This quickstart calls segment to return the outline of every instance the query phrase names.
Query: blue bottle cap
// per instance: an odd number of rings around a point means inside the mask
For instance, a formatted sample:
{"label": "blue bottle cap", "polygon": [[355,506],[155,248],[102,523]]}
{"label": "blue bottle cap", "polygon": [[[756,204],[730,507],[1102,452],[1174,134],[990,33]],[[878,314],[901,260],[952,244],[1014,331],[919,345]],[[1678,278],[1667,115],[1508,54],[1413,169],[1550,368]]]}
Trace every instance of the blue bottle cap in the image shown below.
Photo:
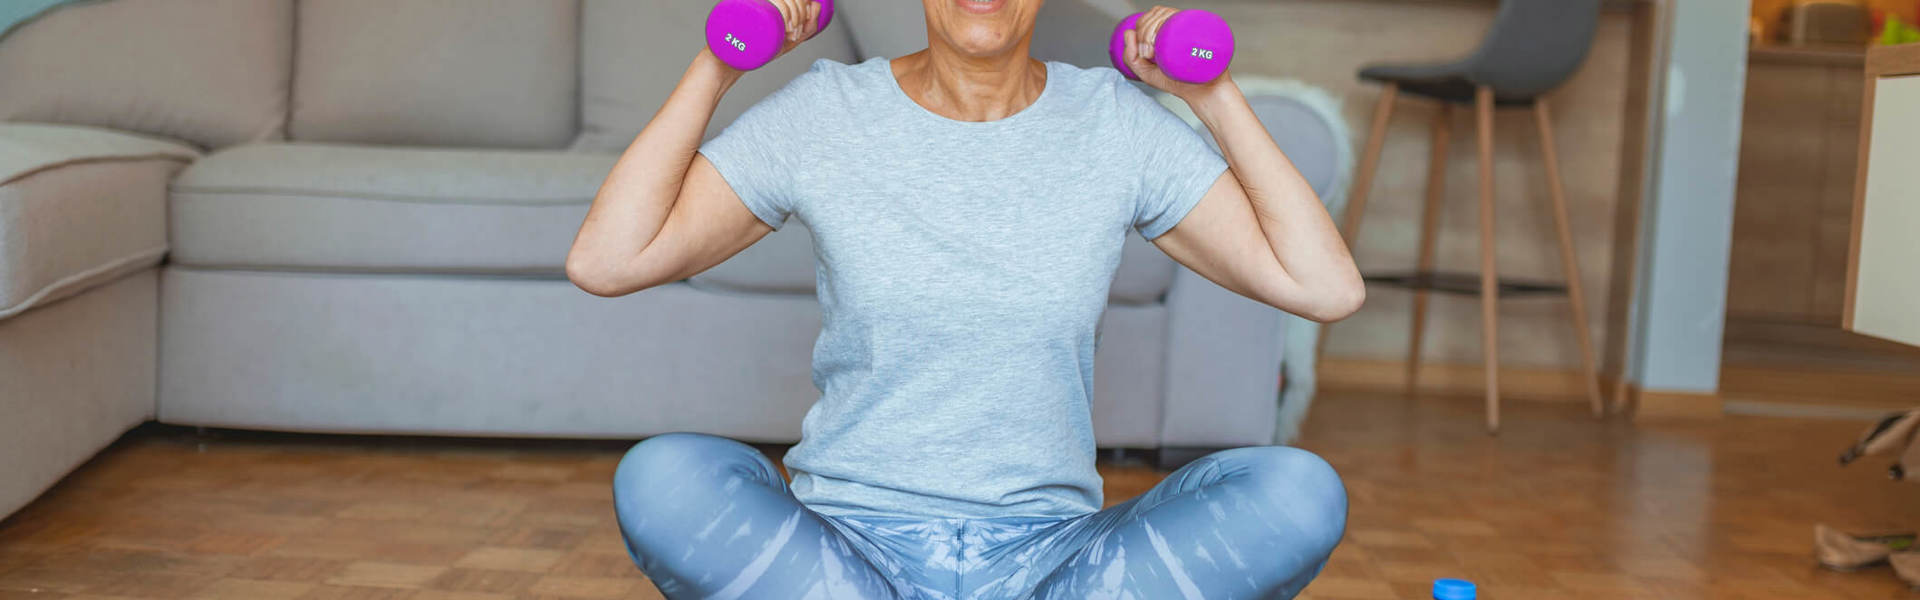
{"label": "blue bottle cap", "polygon": [[1472,582],[1461,579],[1436,579],[1432,587],[1432,599],[1437,600],[1476,600],[1477,594],[1476,586]]}

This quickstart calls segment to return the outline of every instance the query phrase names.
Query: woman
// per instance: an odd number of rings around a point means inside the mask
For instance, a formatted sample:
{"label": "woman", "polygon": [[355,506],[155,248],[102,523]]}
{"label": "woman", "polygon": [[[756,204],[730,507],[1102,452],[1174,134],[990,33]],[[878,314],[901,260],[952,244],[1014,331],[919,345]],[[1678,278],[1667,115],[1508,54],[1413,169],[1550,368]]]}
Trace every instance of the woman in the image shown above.
{"label": "woman", "polygon": [[[619,523],[636,563],[669,598],[1265,598],[1293,596],[1316,574],[1344,531],[1345,494],[1333,469],[1312,454],[1280,446],[1215,452],[1177,471],[1145,495],[1103,511],[1089,411],[1095,332],[1128,229],[1136,230],[1173,258],[1234,292],[1319,321],[1342,319],[1360,306],[1364,290],[1348,252],[1313,192],[1272,141],[1229,76],[1208,84],[1176,83],[1154,66],[1151,41],[1173,9],[1152,9],[1129,38],[1128,64],[1149,84],[1188,101],[1218,141],[1224,161],[1191,129],[1110,70],[1038,62],[1027,55],[1040,0],[923,0],[930,47],[908,56],[844,65],[824,60],[748,111],[713,141],[699,144],[715,105],[740,74],[702,49],[662,108],[617,163],[595,200],[567,261],[568,276],[589,293],[616,296],[687,278],[732,256],[795,216],[808,224],[816,249],[823,328],[814,351],[814,381],[823,394],[804,419],[801,441],[785,456],[791,487],[760,452],[730,439],[684,433],[656,436],[638,444],[620,463],[614,484]],[[809,0],[774,0],[789,21],[787,51],[812,36],[818,6]]]}

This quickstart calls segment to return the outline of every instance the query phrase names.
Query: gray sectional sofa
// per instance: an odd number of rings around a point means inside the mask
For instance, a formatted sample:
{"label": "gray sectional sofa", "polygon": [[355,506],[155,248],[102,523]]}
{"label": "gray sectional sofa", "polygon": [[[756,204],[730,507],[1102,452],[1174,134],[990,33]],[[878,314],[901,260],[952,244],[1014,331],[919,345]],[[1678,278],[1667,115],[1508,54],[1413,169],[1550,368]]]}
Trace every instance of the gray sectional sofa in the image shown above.
{"label": "gray sectional sofa", "polygon": [[[644,125],[696,51],[707,2],[607,0],[95,0],[61,5],[0,37],[0,517],[15,510],[132,426],[145,422],[294,431],[629,438],[690,429],[755,441],[792,442],[815,395],[808,356],[819,326],[809,234],[796,222],[709,273],[627,297],[604,300],[576,290],[561,273],[569,242],[613,156]],[[1094,416],[1101,447],[1190,448],[1264,444],[1272,440],[1284,320],[1279,312],[1232,295],[1173,263],[1137,237],[1129,242],[1099,338]],[[840,20],[803,49],[735,86],[708,134],[818,58],[850,61],[914,51],[924,39],[917,3],[900,0],[840,0]],[[1035,45],[1042,58],[1101,65],[1108,28],[1126,9],[1123,2],[1051,1]]]}

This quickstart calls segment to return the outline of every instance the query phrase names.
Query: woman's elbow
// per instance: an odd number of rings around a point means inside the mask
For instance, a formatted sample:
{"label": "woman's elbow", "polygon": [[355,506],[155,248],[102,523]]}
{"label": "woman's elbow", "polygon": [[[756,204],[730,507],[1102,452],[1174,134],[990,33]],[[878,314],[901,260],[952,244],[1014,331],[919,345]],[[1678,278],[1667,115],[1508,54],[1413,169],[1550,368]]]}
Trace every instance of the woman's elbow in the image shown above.
{"label": "woman's elbow", "polygon": [[614,270],[606,267],[603,262],[576,251],[569,253],[565,265],[565,272],[568,280],[580,289],[594,295],[604,297],[617,297],[636,291],[620,284]]}
{"label": "woman's elbow", "polygon": [[1317,307],[1309,314],[1301,315],[1319,323],[1333,323],[1344,319],[1356,313],[1364,304],[1366,297],[1366,288],[1361,281],[1355,281],[1348,284],[1341,285],[1325,294]]}

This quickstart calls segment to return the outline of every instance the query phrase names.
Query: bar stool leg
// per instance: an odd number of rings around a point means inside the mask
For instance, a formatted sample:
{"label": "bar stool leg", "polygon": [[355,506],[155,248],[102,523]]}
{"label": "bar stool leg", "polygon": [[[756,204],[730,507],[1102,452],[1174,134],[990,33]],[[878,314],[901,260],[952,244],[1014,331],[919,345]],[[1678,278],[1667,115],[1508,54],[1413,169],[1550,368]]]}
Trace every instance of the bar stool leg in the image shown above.
{"label": "bar stool leg", "polygon": [[1615,414],[1629,414],[1632,410],[1629,404],[1631,403],[1630,394],[1631,388],[1624,371],[1615,380],[1615,384],[1612,390],[1611,398],[1609,402],[1610,410]]}
{"label": "bar stool leg", "polygon": [[1350,246],[1356,244],[1360,225],[1366,206],[1386,134],[1398,93],[1398,84],[1389,82],[1384,88],[1377,102],[1367,140],[1348,202],[1342,228],[1345,240]]}
{"label": "bar stool leg", "polygon": [[1569,298],[1573,328],[1581,356],[1584,371],[1586,392],[1589,398],[1593,414],[1596,418],[1605,416],[1605,406],[1599,389],[1595,358],[1593,354],[1576,252],[1573,243],[1563,184],[1557,162],[1557,156],[1547,101],[1542,97],[1534,102],[1534,114],[1540,137],[1543,158],[1551,191],[1552,210]]}
{"label": "bar stool leg", "polygon": [[[1446,184],[1446,171],[1452,109],[1452,104],[1442,101],[1433,121],[1429,168],[1425,204],[1423,208],[1416,273],[1430,273],[1434,270],[1436,235]],[[1411,328],[1405,379],[1406,393],[1412,394],[1416,392],[1430,291],[1417,286],[1413,293]]]}
{"label": "bar stool leg", "polygon": [[[1359,228],[1366,206],[1390,119],[1398,93],[1398,83],[1386,83],[1377,102],[1366,144],[1352,186],[1343,221],[1341,233],[1349,249],[1357,248]],[[1321,327],[1315,350],[1315,359],[1323,354],[1332,324],[1326,324]]]}
{"label": "bar stool leg", "polygon": [[1493,163],[1494,158],[1493,147],[1494,94],[1491,88],[1480,86],[1476,92],[1476,102],[1480,189],[1479,206],[1480,251],[1481,257],[1480,281],[1483,327],[1483,342],[1487,425],[1490,433],[1497,433],[1500,426],[1500,401],[1498,384],[1497,311],[1499,292],[1496,268]]}

